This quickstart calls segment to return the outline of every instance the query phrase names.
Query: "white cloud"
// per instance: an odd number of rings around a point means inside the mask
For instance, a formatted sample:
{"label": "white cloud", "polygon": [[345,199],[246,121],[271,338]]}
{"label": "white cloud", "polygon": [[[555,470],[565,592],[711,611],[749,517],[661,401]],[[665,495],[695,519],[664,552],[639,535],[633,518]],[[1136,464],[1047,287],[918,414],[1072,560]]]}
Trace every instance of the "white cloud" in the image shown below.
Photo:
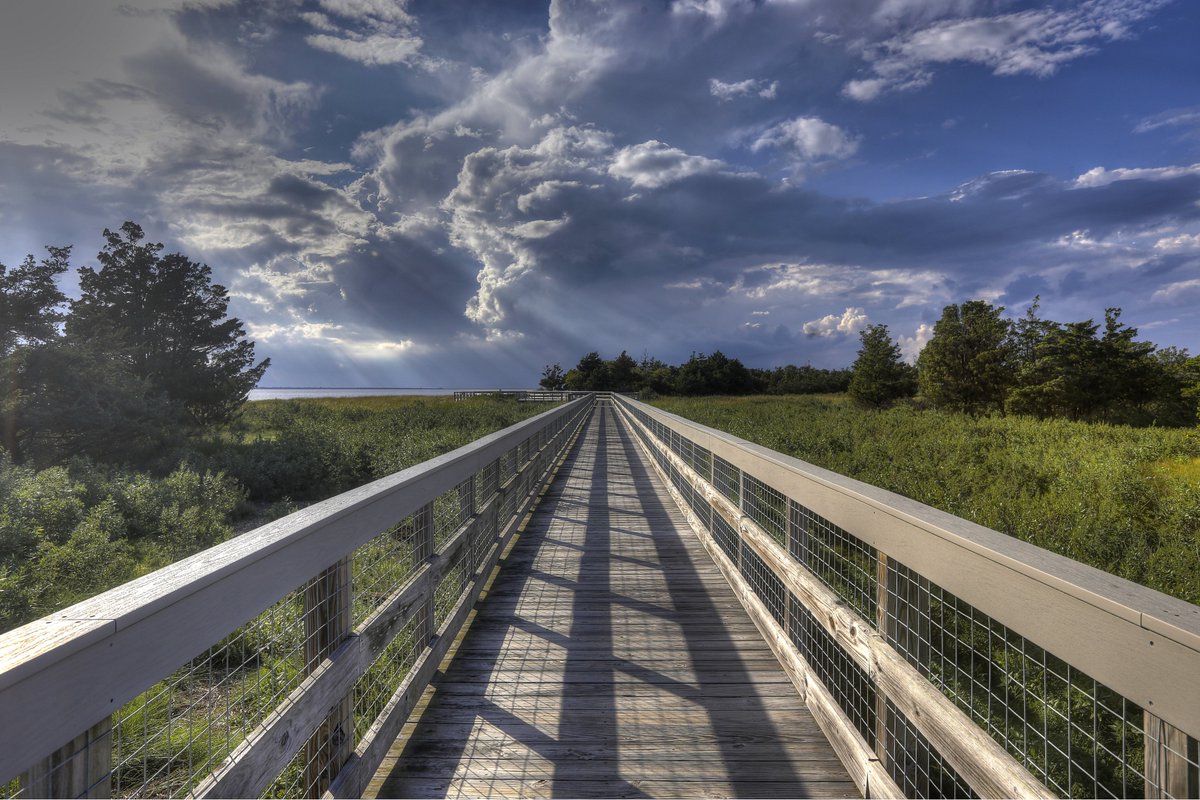
{"label": "white cloud", "polygon": [[777,124],[763,131],[750,147],[754,153],[767,148],[777,148],[785,152],[796,162],[805,164],[831,159],[847,158],[857,151],[860,139],[849,135],[841,128],[815,117],[797,117]]}
{"label": "white cloud", "polygon": [[849,307],[840,315],[830,314],[822,318],[804,323],[803,331],[806,336],[815,337],[827,337],[837,335],[853,334],[863,329],[869,322],[869,318],[862,307]]}
{"label": "white cloud", "polygon": [[[1129,36],[1130,27],[1171,0],[1089,0],[1071,9],[1039,8],[998,15],[940,20],[865,48],[864,56],[871,64],[874,76],[850,81],[842,88],[845,96],[868,102],[886,91],[901,91],[923,87],[933,79],[932,66],[954,62],[976,63],[991,68],[995,75],[1029,74],[1046,78],[1066,63],[1095,52],[1099,44]],[[953,3],[938,3],[942,11],[956,10]],[[915,3],[894,3],[890,6],[911,6]]]}
{"label": "white cloud", "polygon": [[[301,14],[301,18],[320,32],[308,35],[304,40],[311,46],[369,66],[400,64],[413,64],[428,68],[435,63],[419,56],[424,41],[416,32],[416,19],[407,12],[405,0],[321,0],[320,5],[326,13],[308,12]],[[328,15],[333,15],[346,22],[340,25]]]}
{"label": "white cloud", "polygon": [[919,354],[932,337],[934,329],[932,325],[925,323],[921,323],[912,336],[898,335],[897,340],[904,360],[911,364],[915,362]]}
{"label": "white cloud", "polygon": [[769,316],[771,312],[768,310],[755,310],[751,312],[752,316]]}
{"label": "white cloud", "polygon": [[1157,303],[1175,303],[1200,301],[1200,277],[1188,280],[1171,283],[1153,293],[1151,300]]}
{"label": "white cloud", "polygon": [[1169,253],[1190,252],[1200,252],[1200,234],[1180,234],[1175,236],[1160,238],[1155,242],[1154,247],[1157,250]]}
{"label": "white cloud", "polygon": [[616,153],[608,170],[609,174],[629,180],[635,186],[645,188],[658,188],[694,175],[718,172],[724,167],[723,162],[701,156],[691,155],[656,140],[652,140],[639,144],[623,148]]}
{"label": "white cloud", "polygon": [[715,78],[709,80],[710,94],[722,102],[728,101],[735,98],[754,95],[766,99],[776,98],[779,82],[762,79],[748,79],[740,81],[727,83]]}
{"label": "white cloud", "polygon": [[1200,130],[1200,106],[1172,109],[1141,120],[1133,129],[1135,133],[1146,133],[1163,128],[1174,127],[1185,127]]}
{"label": "white cloud", "polygon": [[1118,181],[1133,180],[1168,180],[1191,175],[1200,176],[1200,163],[1187,166],[1178,166],[1154,168],[1119,168],[1110,170],[1103,167],[1096,167],[1081,175],[1074,182],[1074,188],[1093,188],[1105,186]]}

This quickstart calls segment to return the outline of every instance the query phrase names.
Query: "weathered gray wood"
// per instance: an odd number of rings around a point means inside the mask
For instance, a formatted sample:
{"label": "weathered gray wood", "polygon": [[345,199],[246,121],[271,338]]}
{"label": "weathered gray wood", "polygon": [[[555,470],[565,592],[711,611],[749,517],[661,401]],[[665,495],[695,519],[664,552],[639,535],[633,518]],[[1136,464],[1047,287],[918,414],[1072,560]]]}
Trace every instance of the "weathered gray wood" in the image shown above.
{"label": "weathered gray wood", "polygon": [[425,603],[466,541],[472,524],[471,520],[452,536],[439,552],[427,557],[406,582],[398,589],[337,649],[313,669],[309,675],[267,719],[259,730],[240,745],[210,779],[196,788],[193,794],[203,797],[256,797],[261,795],[287,765],[301,744],[315,730],[330,708],[349,693],[357,680],[414,617],[422,613]]}
{"label": "weathered gray wood", "polygon": [[15,775],[74,735],[104,718],[158,680],[381,531],[471,475],[540,428],[571,417],[592,402],[585,398],[553,409],[452,452],[315,505],[45,618],[0,636],[0,708],[5,718],[25,720],[22,726],[0,726],[0,775]]}
{"label": "weathered gray wood", "polygon": [[112,720],[105,719],[88,729],[20,776],[21,797],[68,798],[111,798],[112,744]]}
{"label": "weathered gray wood", "polygon": [[[493,582],[438,683],[418,703],[424,710],[389,755],[368,793],[383,796],[418,796],[440,784],[452,793],[550,792],[572,796],[619,795],[627,790],[606,777],[620,771],[623,780],[644,784],[656,795],[704,795],[710,780],[736,795],[813,793],[845,796],[855,788],[751,623],[746,620],[712,562],[686,530],[680,514],[648,472],[628,433],[617,428],[610,409],[597,413],[590,428]],[[745,742],[758,742],[750,758],[741,759]]]}
{"label": "weathered gray wood", "polygon": [[[326,793],[330,797],[360,797],[427,687],[432,676],[456,637],[483,590],[486,578],[490,575],[506,545],[519,529],[519,523],[536,499],[542,485],[552,476],[557,460],[547,458],[544,467],[536,476],[533,490],[519,503],[512,520],[489,550],[481,564],[464,589],[449,616],[438,630],[352,755]],[[559,446],[565,443],[573,432],[565,429],[543,447],[541,453],[559,452]],[[539,462],[535,457],[525,469],[534,469]]]}
{"label": "weathered gray wood", "polygon": [[[740,515],[730,502],[671,452],[663,449],[669,460],[696,488],[704,493],[715,512],[720,512],[741,535],[743,547],[749,545],[770,569],[813,615],[839,644],[875,682],[879,690],[895,704],[974,790],[988,797],[1052,797],[1051,792],[906,661],[878,633],[750,519]],[[763,622],[751,614],[768,639],[772,638]],[[724,554],[714,542],[710,552],[717,561],[717,552]],[[780,648],[792,649],[785,637]],[[758,600],[742,595],[744,604]],[[628,418],[629,424],[640,425],[636,419]],[[687,504],[677,497],[682,508]],[[728,578],[740,580],[740,574]]]}
{"label": "weathered gray wood", "polygon": [[[703,546],[735,593],[781,666],[789,677],[797,694],[806,704],[859,791],[865,797],[903,798],[904,794],[882,767],[879,760],[859,734],[857,730],[791,643],[787,633],[781,629],[757,595],[741,575],[740,565],[731,560],[662,472],[657,462],[651,457],[650,462],[663,478],[666,488]],[[734,508],[722,494],[719,503],[710,501],[715,511],[730,517],[737,529]],[[709,485],[680,461],[675,460],[675,467],[687,470],[697,486]],[[639,425],[637,420],[627,416],[625,420],[627,425]],[[739,562],[744,545],[739,550]]]}
{"label": "weathered gray wood", "polygon": [[1145,798],[1192,798],[1200,796],[1200,778],[1196,753],[1196,740],[1191,738],[1184,732],[1171,726],[1149,712],[1144,712]]}
{"label": "weathered gray wood", "polygon": [[1200,607],[1181,601],[887,491],[856,481],[635,401],[617,397],[616,405],[640,410],[831,521],[1114,690],[1183,730],[1200,733],[1200,692],[1179,691],[1200,673]]}
{"label": "weathered gray wood", "polygon": [[[312,674],[320,664],[326,660],[351,633],[353,600],[351,562],[347,557],[323,572],[304,589],[304,675]],[[308,797],[320,797],[337,774],[353,749],[352,699],[348,691],[338,696],[305,745],[304,783]]]}

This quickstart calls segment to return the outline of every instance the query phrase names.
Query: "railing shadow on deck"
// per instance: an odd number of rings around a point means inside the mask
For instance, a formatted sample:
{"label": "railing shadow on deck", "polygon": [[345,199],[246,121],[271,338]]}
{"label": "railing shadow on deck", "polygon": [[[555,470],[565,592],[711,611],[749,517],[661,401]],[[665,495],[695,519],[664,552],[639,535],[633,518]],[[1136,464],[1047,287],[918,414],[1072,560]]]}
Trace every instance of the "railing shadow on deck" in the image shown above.
{"label": "railing shadow on deck", "polygon": [[[460,656],[433,683],[441,691],[481,682],[470,717],[493,726],[513,743],[484,750],[471,742],[476,726],[460,716],[449,726],[434,696],[380,793],[411,793],[419,770],[419,785],[427,791],[450,787],[456,772],[476,757],[496,777],[491,782],[476,775],[463,789],[481,795],[498,794],[520,774],[504,766],[503,747],[510,757],[524,748],[552,771],[551,785],[539,787],[538,795],[579,796],[584,777],[590,796],[647,797],[646,791],[622,777],[617,697],[621,675],[675,695],[683,705],[702,710],[718,745],[722,764],[736,796],[763,796],[765,787],[747,770],[745,745],[752,739],[760,761],[772,762],[773,794],[781,781],[791,784],[795,796],[805,795],[803,778],[795,772],[781,743],[783,732],[776,729],[759,697],[739,695],[736,705],[721,685],[752,683],[752,676],[723,625],[717,608],[680,537],[680,524],[654,491],[624,493],[619,486],[658,483],[610,407],[600,406],[587,426],[597,428],[594,453],[585,446],[587,427],[564,464],[563,475],[587,474],[587,516],[581,519],[577,485],[568,487],[561,478],[542,501],[538,523],[526,531],[507,558],[483,610],[489,622],[484,645],[473,644],[471,629],[460,645]],[[485,696],[484,683],[507,654],[513,630],[561,649],[563,673],[550,679],[560,689],[557,731],[544,729]],[[610,510],[614,494],[637,498],[642,516],[663,522],[652,538],[659,564],[634,559],[652,570],[673,569],[665,584],[670,605],[660,605],[619,592],[613,584],[614,537],[622,529],[613,525],[613,517],[637,513],[627,509]],[[618,607],[670,621],[703,619],[709,623],[699,637],[681,625],[684,650],[643,661],[619,656],[615,645],[612,612]],[[526,588],[535,582],[544,582],[568,596],[556,602],[570,617],[568,634],[523,617],[519,609]],[[539,553],[545,545],[568,548],[578,556],[578,580],[535,568]],[[586,524],[582,546],[553,538],[556,526]],[[662,660],[691,665],[694,678],[683,680],[660,671]],[[530,682],[547,663],[531,663]],[[628,460],[629,472],[611,462]],[[748,734],[747,720],[754,720],[757,731]],[[625,458],[609,460],[612,452]]]}

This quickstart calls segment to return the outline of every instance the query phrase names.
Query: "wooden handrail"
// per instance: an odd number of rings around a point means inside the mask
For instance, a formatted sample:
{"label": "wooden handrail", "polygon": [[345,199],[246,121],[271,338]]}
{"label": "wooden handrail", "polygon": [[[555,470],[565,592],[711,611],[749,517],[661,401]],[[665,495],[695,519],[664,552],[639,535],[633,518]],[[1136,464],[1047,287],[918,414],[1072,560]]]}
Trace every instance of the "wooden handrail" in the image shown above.
{"label": "wooden handrail", "polygon": [[[7,780],[110,715],[147,688],[369,540],[542,431],[561,428],[553,442],[548,435],[539,453],[553,446],[560,451],[594,401],[588,396],[555,408],[451,452],[314,505],[128,583],[0,636],[0,718],[21,723],[0,726],[0,780]],[[362,661],[364,651],[377,652],[386,636],[369,636],[382,630],[398,631],[397,620],[413,592],[431,593],[435,575],[467,535],[466,529],[483,515],[496,513],[494,501],[475,511],[462,531],[413,575],[400,594],[385,604],[392,617],[373,616],[368,630],[346,641],[304,684],[305,689],[347,681],[329,678],[328,673]]]}

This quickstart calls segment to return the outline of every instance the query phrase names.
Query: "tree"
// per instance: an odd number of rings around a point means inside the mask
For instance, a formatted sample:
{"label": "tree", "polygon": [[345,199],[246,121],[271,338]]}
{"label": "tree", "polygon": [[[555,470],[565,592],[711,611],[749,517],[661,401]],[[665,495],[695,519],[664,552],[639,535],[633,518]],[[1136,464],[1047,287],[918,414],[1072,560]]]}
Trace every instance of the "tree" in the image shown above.
{"label": "tree", "polygon": [[1012,344],[1009,337],[1011,322],[1000,317],[1003,307],[995,307],[984,301],[972,300],[959,305],[947,305],[935,326],[933,336],[922,351],[917,364],[920,390],[925,399],[936,406],[973,413],[1002,408],[1008,388],[1012,385]]}
{"label": "tree", "polygon": [[70,339],[92,341],[129,366],[131,373],[184,410],[193,424],[206,425],[229,421],[269,366],[269,358],[254,366],[254,347],[237,318],[227,318],[228,296],[225,287],[211,282],[211,269],[178,253],[161,255],[162,243],[143,243],[144,233],[138,225],[127,221],[118,233],[105,229],[106,244],[98,256],[101,269],[79,269],[81,297],[72,302],[65,332]]}
{"label": "tree", "polygon": [[64,317],[61,308],[67,300],[56,285],[56,277],[68,269],[71,247],[47,247],[49,257],[37,263],[30,254],[20,266],[10,270],[0,262],[0,431],[5,449],[15,457],[19,456],[17,435],[21,425],[22,397],[20,390],[21,363],[24,352],[54,341],[59,335],[58,325]]}
{"label": "tree", "polygon": [[608,376],[610,388],[615,391],[630,391],[637,387],[638,379],[638,363],[624,350],[614,359],[608,363]]}
{"label": "tree", "polygon": [[0,262],[0,357],[9,356],[18,346],[45,343],[57,337],[59,324],[64,316],[60,309],[67,300],[56,284],[55,278],[69,268],[70,247],[46,247],[50,256],[37,263],[30,254],[20,266],[10,270]]}
{"label": "tree", "polygon": [[849,395],[862,406],[881,407],[900,398],[912,396],[916,390],[916,370],[902,360],[899,345],[893,341],[886,324],[870,325],[860,333],[861,347],[852,368],[852,375],[848,389]]}
{"label": "tree", "polygon": [[606,364],[597,351],[593,351],[582,357],[576,367],[568,371],[564,379],[566,388],[578,391],[602,391],[608,388],[608,372]]}
{"label": "tree", "polygon": [[554,391],[561,390],[565,388],[564,372],[560,364],[546,365],[543,371],[542,376],[539,382],[539,386],[544,389]]}

